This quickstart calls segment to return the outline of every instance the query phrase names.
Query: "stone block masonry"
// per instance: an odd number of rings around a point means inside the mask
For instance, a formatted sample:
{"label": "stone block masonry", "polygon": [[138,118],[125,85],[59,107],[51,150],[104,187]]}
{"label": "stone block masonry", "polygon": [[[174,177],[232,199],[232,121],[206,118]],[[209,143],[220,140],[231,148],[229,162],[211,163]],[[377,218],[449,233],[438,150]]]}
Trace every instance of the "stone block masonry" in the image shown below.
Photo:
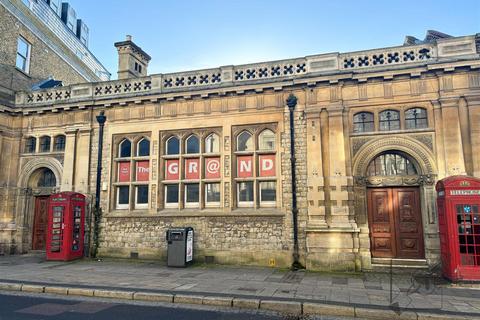
{"label": "stone block masonry", "polygon": [[214,256],[214,262],[269,265],[271,259],[275,259],[276,266],[289,267],[290,258],[289,231],[285,229],[284,216],[241,216],[242,212],[234,215],[190,217],[172,217],[158,216],[152,217],[119,217],[107,216],[102,220],[100,255],[104,255],[129,258],[132,252],[138,253],[138,258],[163,259],[166,255],[166,243],[165,238],[167,229],[171,228],[189,226],[193,227],[195,232],[194,245],[195,261],[203,261],[206,256]]}

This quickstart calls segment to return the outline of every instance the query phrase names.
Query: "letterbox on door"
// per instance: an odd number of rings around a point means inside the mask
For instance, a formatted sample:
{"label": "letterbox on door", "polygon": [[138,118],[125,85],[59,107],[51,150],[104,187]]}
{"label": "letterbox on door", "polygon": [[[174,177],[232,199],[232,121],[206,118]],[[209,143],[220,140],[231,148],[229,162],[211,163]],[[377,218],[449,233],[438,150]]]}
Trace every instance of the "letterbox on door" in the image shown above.
{"label": "letterbox on door", "polygon": [[85,205],[85,196],[79,193],[71,192],[63,192],[51,195],[49,203],[46,254],[47,260],[58,260],[67,261],[83,257],[84,239]]}
{"label": "letterbox on door", "polygon": [[443,276],[453,281],[464,280],[480,280],[480,179],[466,176],[452,176],[439,181],[436,185],[437,195],[437,204],[439,224],[442,266]]}

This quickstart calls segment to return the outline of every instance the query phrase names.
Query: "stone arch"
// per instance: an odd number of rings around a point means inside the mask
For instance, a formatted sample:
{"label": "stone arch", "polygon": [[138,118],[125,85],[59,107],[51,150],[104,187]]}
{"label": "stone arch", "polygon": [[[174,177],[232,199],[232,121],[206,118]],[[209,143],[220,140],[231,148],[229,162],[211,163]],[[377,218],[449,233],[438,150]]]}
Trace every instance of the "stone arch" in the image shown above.
{"label": "stone arch", "polygon": [[[403,186],[415,186],[419,188],[424,241],[425,258],[428,264],[432,265],[438,261],[439,257],[436,247],[435,241],[428,239],[433,239],[436,235],[438,231],[434,201],[435,197],[434,185],[438,171],[433,153],[424,145],[410,137],[398,136],[383,136],[372,139],[361,147],[352,160],[352,172],[354,176],[355,218],[357,223],[361,230],[359,237],[364,245],[360,247],[362,263],[362,268],[371,269],[371,259],[367,201],[367,188],[371,186],[371,182],[367,176],[367,170],[368,166],[373,159],[384,152],[393,151],[401,152],[406,155],[414,161],[418,172],[418,176],[411,180],[402,180]],[[380,184],[380,186],[396,186],[397,180],[390,184],[388,182]]]}
{"label": "stone arch", "polygon": [[[16,225],[20,227],[19,231],[15,234],[15,240],[18,252],[24,253],[31,249],[32,241],[33,224],[35,203],[35,197],[41,195],[48,195],[60,189],[63,169],[63,167],[58,159],[51,157],[36,157],[31,159],[21,167],[21,171],[18,184],[19,190],[19,195],[17,199],[15,218]],[[36,184],[31,182],[37,181],[39,174],[43,169],[48,169],[55,175],[55,187],[40,188],[36,188]]]}
{"label": "stone arch", "polygon": [[28,162],[22,167],[22,171],[19,178],[19,186],[23,188],[27,188],[31,177],[38,169],[47,168],[51,170],[54,173],[56,181],[56,188],[60,187],[62,174],[63,170],[63,167],[59,160],[52,158],[48,158],[37,158],[33,159]]}
{"label": "stone arch", "polygon": [[414,159],[418,165],[420,170],[419,175],[432,176],[437,173],[437,169],[435,163],[433,154],[421,144],[411,138],[405,137],[394,137],[383,137],[372,140],[363,146],[355,156],[353,160],[353,170],[354,176],[359,177],[365,176],[368,165],[373,159],[381,153],[389,150],[396,151],[401,151]]}

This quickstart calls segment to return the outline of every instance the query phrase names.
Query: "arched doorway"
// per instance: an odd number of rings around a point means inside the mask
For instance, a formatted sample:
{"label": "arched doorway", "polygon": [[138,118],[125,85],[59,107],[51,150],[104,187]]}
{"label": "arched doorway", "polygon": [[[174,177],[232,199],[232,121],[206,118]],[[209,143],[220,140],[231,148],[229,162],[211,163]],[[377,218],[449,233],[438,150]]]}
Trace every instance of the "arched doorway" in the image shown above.
{"label": "arched doorway", "polygon": [[420,188],[416,182],[419,181],[419,169],[414,160],[405,153],[398,151],[389,150],[381,153],[371,160],[367,167],[366,174],[369,184],[367,191],[367,206],[368,222],[370,230],[370,239],[372,258],[380,258],[421,259],[425,258],[422,215],[421,211]]}
{"label": "arched doorway", "polygon": [[33,172],[29,180],[29,186],[35,196],[34,205],[32,236],[32,250],[45,250],[48,215],[48,201],[49,195],[53,192],[56,185],[56,178],[54,173],[49,168],[40,168]]}

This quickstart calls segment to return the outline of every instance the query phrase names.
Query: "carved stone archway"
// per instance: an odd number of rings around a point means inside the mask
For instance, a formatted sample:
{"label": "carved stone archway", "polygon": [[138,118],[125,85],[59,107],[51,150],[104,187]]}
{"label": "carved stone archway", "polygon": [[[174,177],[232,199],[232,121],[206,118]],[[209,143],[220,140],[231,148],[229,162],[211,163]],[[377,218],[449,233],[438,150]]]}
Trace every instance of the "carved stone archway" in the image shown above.
{"label": "carved stone archway", "polygon": [[[367,210],[367,187],[375,185],[385,186],[390,185],[402,185],[419,186],[420,190],[422,216],[425,239],[425,256],[429,264],[433,264],[437,262],[439,258],[436,248],[437,244],[430,239],[437,237],[438,228],[436,223],[435,200],[434,184],[437,176],[437,169],[434,156],[432,152],[417,140],[403,136],[383,136],[373,139],[363,145],[355,155],[352,162],[353,166],[355,203],[355,215],[356,221],[361,230],[360,237],[361,241],[364,245],[360,249],[362,259],[362,263],[367,269],[371,267],[371,261],[368,219]],[[367,168],[371,161],[381,154],[389,151],[402,153],[412,159],[416,166],[418,172],[418,176],[408,177],[398,179],[375,181],[367,177]]]}
{"label": "carved stone archway", "polygon": [[408,155],[414,159],[418,165],[420,170],[420,175],[435,175],[437,171],[433,153],[413,138],[393,136],[391,137],[381,137],[370,141],[363,146],[362,146],[353,159],[353,172],[355,177],[360,177],[365,176],[366,171],[369,164],[376,156],[383,152],[391,150],[400,151]]}
{"label": "carved stone archway", "polygon": [[55,158],[46,157],[44,158],[36,158],[32,159],[25,164],[21,169],[19,180],[19,188],[27,188],[29,184],[32,174],[38,170],[38,169],[47,168],[51,170],[54,173],[56,181],[56,186],[60,187],[61,180],[63,169],[63,167],[59,160]]}
{"label": "carved stone archway", "polygon": [[[15,238],[17,248],[16,251],[22,253],[26,252],[31,249],[31,236],[33,225],[35,196],[46,195],[59,191],[62,178],[63,167],[58,159],[51,157],[44,157],[40,158],[34,157],[21,166],[18,186],[19,188],[19,195],[17,201],[15,219],[15,223],[17,227]],[[36,181],[38,180],[40,170],[49,169],[55,176],[55,186],[46,188],[37,187]]]}

